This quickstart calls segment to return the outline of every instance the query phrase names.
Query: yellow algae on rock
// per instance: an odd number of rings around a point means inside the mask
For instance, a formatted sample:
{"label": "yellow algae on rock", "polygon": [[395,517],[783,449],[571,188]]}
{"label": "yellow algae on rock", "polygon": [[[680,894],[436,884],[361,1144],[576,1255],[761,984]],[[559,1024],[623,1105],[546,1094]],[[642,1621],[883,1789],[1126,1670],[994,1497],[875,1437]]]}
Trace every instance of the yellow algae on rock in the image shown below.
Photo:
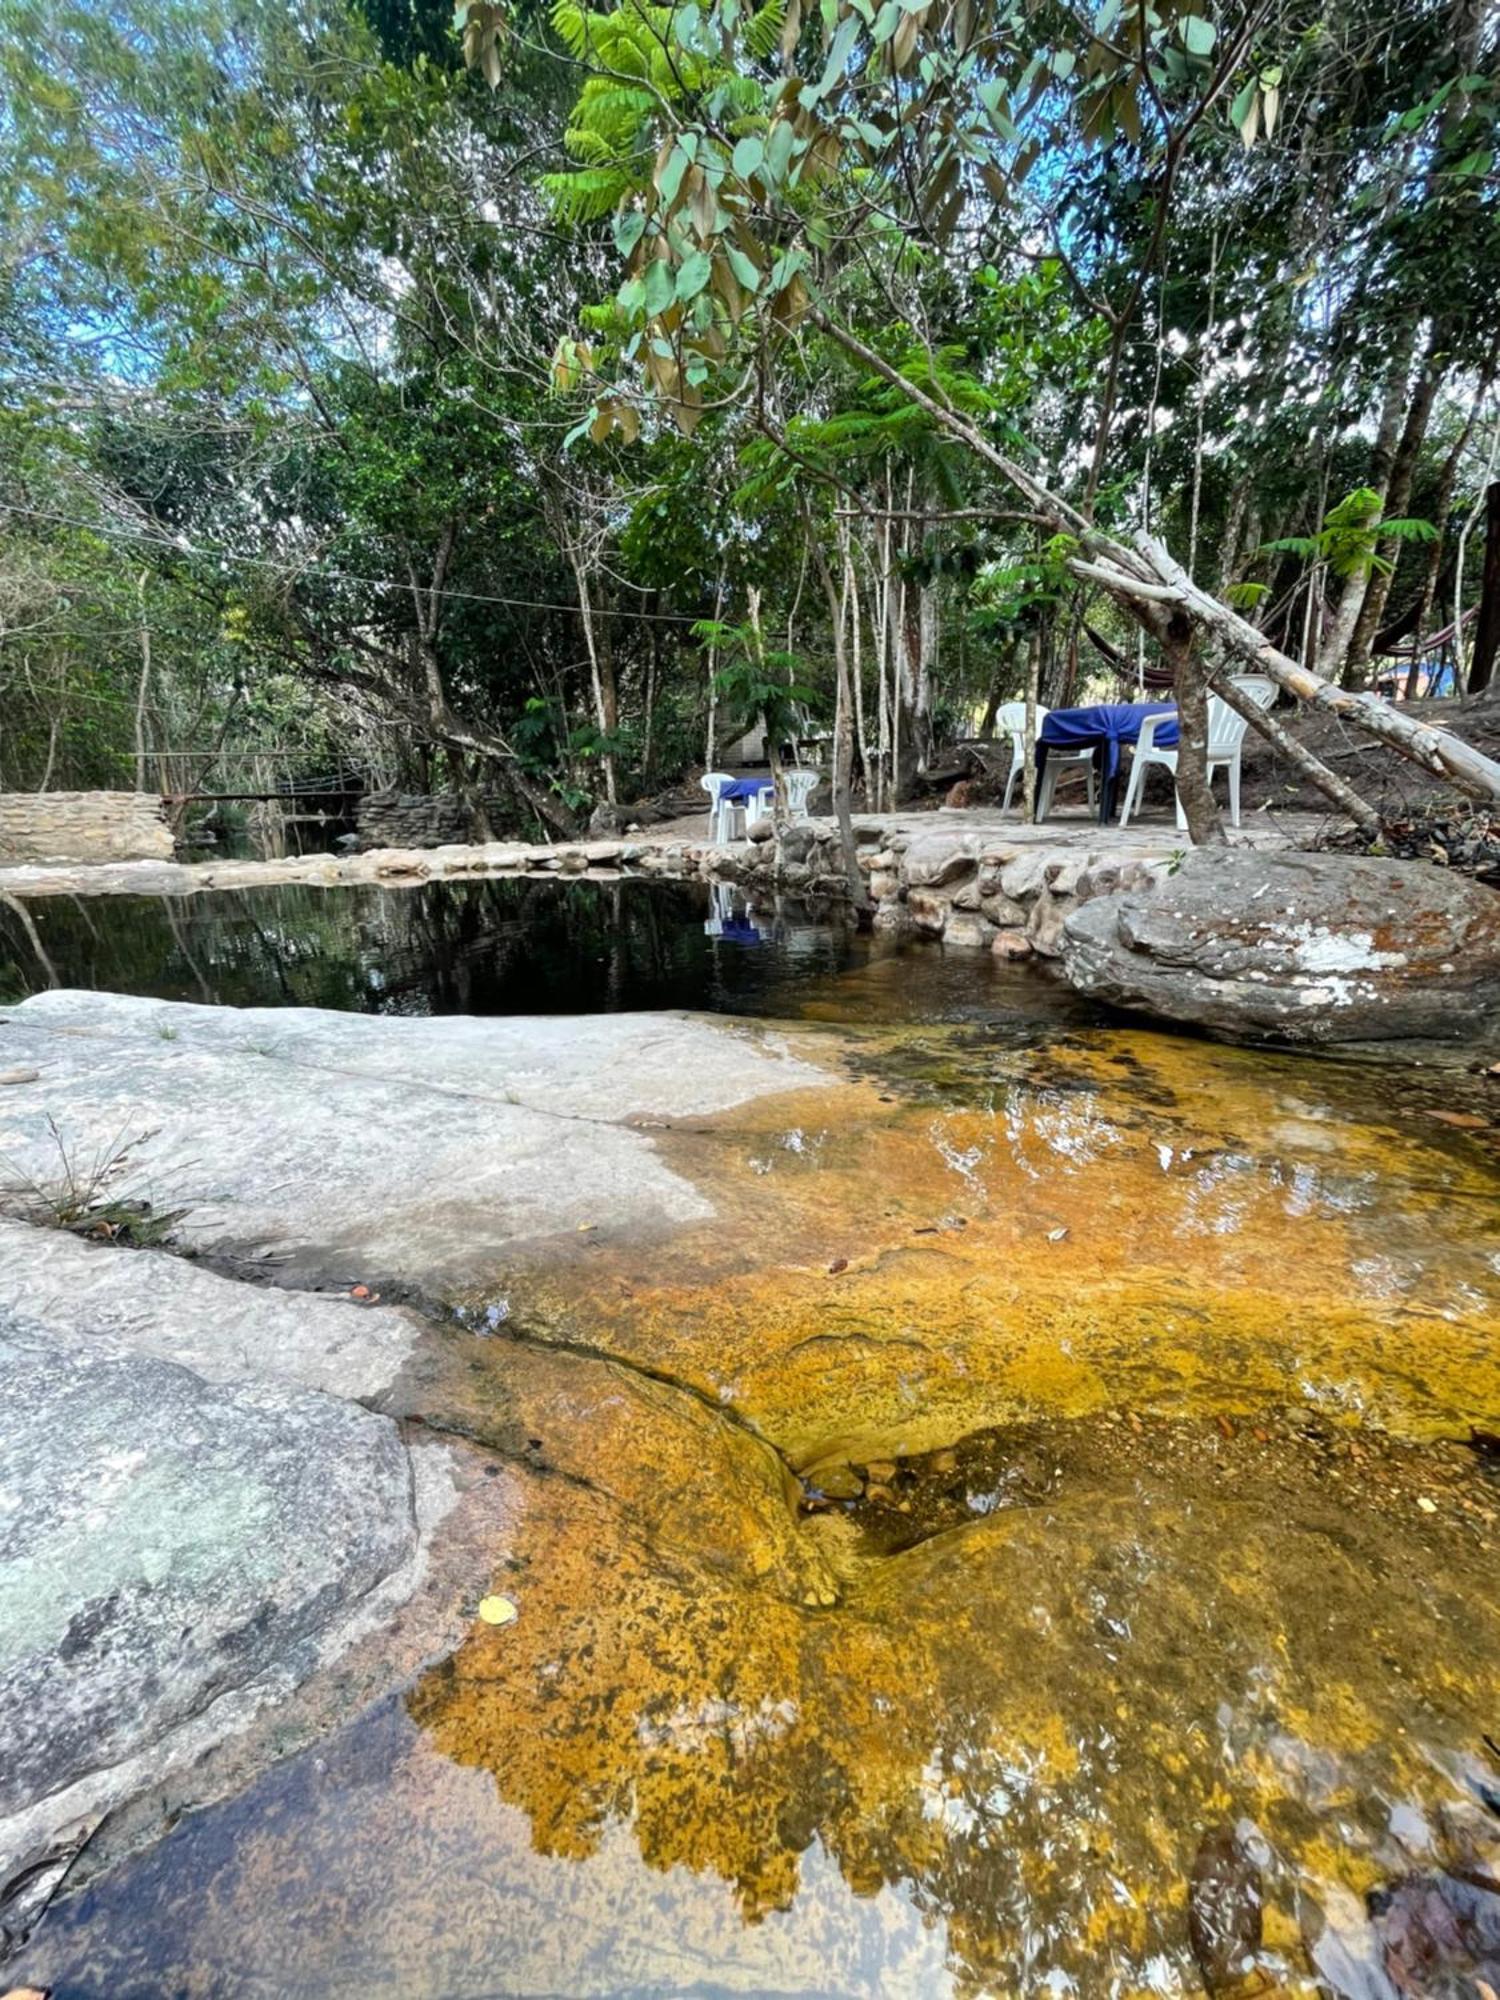
{"label": "yellow algae on rock", "polygon": [[490,1771],[504,1801],[525,1811],[539,1851],[588,1861],[624,1823],[652,1868],[704,1871],[731,1883],[750,1922],[791,1907],[810,1844],[830,1854],[860,1897],[910,1896],[944,1928],[956,1993],[1026,1992],[1025,1967],[1051,1964],[1081,1979],[1105,1958],[1123,1977],[1156,1953],[1181,1966],[1186,1880],[1203,1827],[1244,1818],[1262,1827],[1278,1858],[1268,1894],[1290,1910],[1307,1883],[1365,1883],[1380,1873],[1383,1816],[1396,1799],[1442,1797],[1441,1761],[1476,1745],[1500,1695],[1500,1610],[1482,1584],[1494,1552],[1453,1529],[1435,1553],[1405,1538],[1439,1531],[1383,1520],[1377,1496],[1434,1471],[1421,1452],[1288,1488],[1296,1440],[1226,1442],[1212,1426],[1155,1435],[1139,1450],[1123,1426],[1091,1451],[1085,1422],[1059,1448],[1070,1468],[1050,1505],[1003,1508],[896,1555],[852,1560],[839,1606],[814,1613],[653,1547],[595,1495],[541,1482],[518,1540],[530,1614],[499,1651],[477,1639],[415,1690],[408,1709],[445,1756]]}
{"label": "yellow algae on rock", "polygon": [[1121,1406],[1194,1414],[1292,1404],[1422,1437],[1500,1426],[1500,1283],[1495,1176],[1473,1143],[1417,1121],[1372,1118],[1359,1072],[1333,1068],[1330,1082],[1301,1061],[1140,1034],[1101,1034],[1041,1052],[989,1054],[959,1092],[963,1034],[923,1030],[917,1076],[893,1094],[870,1077],[761,1103],[659,1142],[714,1203],[714,1221],[648,1247],[622,1246],[527,1276],[525,1312],[552,1337],[605,1347],[736,1408],[799,1467],[838,1455],[876,1457],[930,1449],[970,1429],[1047,1414],[1072,1415]]}

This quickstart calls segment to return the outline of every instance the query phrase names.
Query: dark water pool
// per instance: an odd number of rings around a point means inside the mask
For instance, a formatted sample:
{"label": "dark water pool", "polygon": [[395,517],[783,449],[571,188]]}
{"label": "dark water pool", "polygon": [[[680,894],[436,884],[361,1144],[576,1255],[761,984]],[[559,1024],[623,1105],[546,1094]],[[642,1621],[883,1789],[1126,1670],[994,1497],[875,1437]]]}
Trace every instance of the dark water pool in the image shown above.
{"label": "dark water pool", "polygon": [[237,1006],[291,1005],[398,1014],[584,1013],[679,1008],[733,1014],[852,1013],[882,1019],[1011,1015],[1076,1020],[1086,1011],[1038,974],[1001,969],[977,954],[946,955],[928,944],[897,950],[861,934],[835,911],[790,903],[759,910],[698,884],[541,881],[511,878],[383,888],[294,886],[178,897],[50,898],[28,905],[47,962],[44,966],[13,912],[0,907],[0,1001],[16,1001],[50,984]]}

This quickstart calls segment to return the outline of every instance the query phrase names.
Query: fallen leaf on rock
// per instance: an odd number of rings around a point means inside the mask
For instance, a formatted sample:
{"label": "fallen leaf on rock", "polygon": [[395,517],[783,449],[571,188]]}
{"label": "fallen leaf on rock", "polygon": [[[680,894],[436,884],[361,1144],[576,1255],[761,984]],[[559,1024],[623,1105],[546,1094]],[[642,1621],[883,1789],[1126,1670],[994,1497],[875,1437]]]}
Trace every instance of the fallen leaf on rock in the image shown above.
{"label": "fallen leaf on rock", "polygon": [[492,1595],[482,1599],[478,1607],[478,1615],[481,1621],[494,1626],[502,1626],[514,1621],[519,1616],[515,1602],[502,1595]]}
{"label": "fallen leaf on rock", "polygon": [[1432,1110],[1428,1115],[1434,1119],[1459,1129],[1488,1129],[1489,1121],[1478,1114],[1437,1110]]}
{"label": "fallen leaf on rock", "polygon": [[362,1284],[356,1284],[351,1288],[350,1297],[362,1300],[367,1299],[371,1296],[369,1288]]}
{"label": "fallen leaf on rock", "polygon": [[[39,1071],[33,1068],[18,1068],[0,1072],[0,1086],[25,1084],[39,1079]],[[23,1993],[26,1989],[15,1989]],[[9,2000],[9,1996],[5,1996],[5,2000]]]}
{"label": "fallen leaf on rock", "polygon": [[1060,1226],[1048,1232],[1048,1242],[1059,1242],[1065,1240],[1069,1235],[1069,1230],[1067,1226]]}
{"label": "fallen leaf on rock", "polygon": [[833,1261],[828,1268],[831,1275],[836,1275],[848,1269],[848,1258],[840,1258]]}

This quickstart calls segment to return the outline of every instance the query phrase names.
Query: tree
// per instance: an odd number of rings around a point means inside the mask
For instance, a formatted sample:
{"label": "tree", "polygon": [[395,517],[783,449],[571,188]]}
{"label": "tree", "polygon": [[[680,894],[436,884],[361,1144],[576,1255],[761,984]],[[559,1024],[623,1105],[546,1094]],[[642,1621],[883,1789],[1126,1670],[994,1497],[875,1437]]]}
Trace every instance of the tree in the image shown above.
{"label": "tree", "polygon": [[[1095,523],[1125,336],[1164,241],[1185,163],[1217,114],[1230,116],[1247,141],[1279,119],[1281,71],[1257,56],[1272,18],[1256,6],[1226,8],[1217,22],[1179,8],[1129,14],[1121,37],[1105,21],[1088,28],[1063,8],[1042,17],[1012,8],[874,6],[873,0],[832,0],[819,30],[795,8],[658,10],[639,0],[601,16],[569,3],[555,17],[570,51],[588,72],[568,138],[580,168],[552,191],[576,217],[616,212],[615,238],[628,272],[616,298],[622,363],[638,365],[651,391],[690,434],[709,399],[762,391],[792,333],[809,325],[906,396],[1019,494],[1052,530],[1074,537],[1073,575],[1104,587],[1155,639],[1178,673],[1184,717],[1183,791],[1195,837],[1212,838],[1216,827],[1201,780],[1202,642],[1224,648],[1485,796],[1500,796],[1500,769],[1465,747],[1306,673],[1228,606],[1211,599],[1148,533],[1124,544]],[[1111,350],[1095,414],[1096,447],[1079,501],[1065,500],[943,393],[916,383],[851,323],[849,284],[870,284],[918,344],[933,352],[923,281],[968,251],[1008,205],[1042,219],[1084,297],[1092,296],[1067,247],[1070,175],[1055,164],[1116,149],[1134,162],[1147,225],[1144,254],[1124,297],[1111,307]],[[1425,105],[1413,130],[1448,112],[1446,98],[1493,107],[1493,88],[1478,74],[1453,79],[1443,105]],[[624,385],[602,381],[597,422],[617,423],[629,402]],[[469,12],[470,54],[485,59],[494,9]],[[1451,171],[1466,192],[1489,164],[1479,155],[1454,161]]]}

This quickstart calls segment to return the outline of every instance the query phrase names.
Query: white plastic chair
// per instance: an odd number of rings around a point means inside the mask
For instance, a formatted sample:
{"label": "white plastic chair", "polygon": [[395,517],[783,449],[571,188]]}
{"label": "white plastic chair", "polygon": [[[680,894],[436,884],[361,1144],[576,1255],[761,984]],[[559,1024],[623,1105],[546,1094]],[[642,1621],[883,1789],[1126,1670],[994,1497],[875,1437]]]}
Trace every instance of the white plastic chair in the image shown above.
{"label": "white plastic chair", "polygon": [[[1091,811],[1095,805],[1095,782],[1093,749],[1066,750],[1049,748],[1038,795],[1037,816],[1044,819],[1050,809],[1058,770],[1066,766],[1086,765],[1088,805]],[[1018,701],[1001,705],[996,711],[996,725],[1011,736],[1012,759],[1001,810],[1008,810],[1016,781],[1024,772],[1026,761],[1026,703]],[[1038,735],[1050,710],[1038,704],[1034,712]]]}
{"label": "white plastic chair", "polygon": [[[1249,723],[1218,696],[1210,695],[1208,703],[1207,773],[1210,786],[1216,769],[1227,769],[1231,824],[1237,829],[1240,824],[1240,773],[1242,746]],[[1177,722],[1175,711],[1145,718],[1137,741],[1120,820],[1122,829],[1138,807],[1146,770],[1154,764],[1173,773],[1177,827],[1185,830],[1187,823],[1180,796],[1175,790],[1178,751],[1174,748],[1159,747],[1155,742],[1156,730],[1164,724]],[[1263,709],[1269,709],[1276,697],[1276,684],[1263,676],[1235,676],[1232,683]]]}
{"label": "white plastic chair", "polygon": [[797,768],[782,773],[789,823],[808,820],[810,802],[820,780],[820,773],[815,770]]}
{"label": "white plastic chair", "polygon": [[733,781],[728,773],[708,772],[703,775],[700,786],[710,797],[710,839],[715,844],[726,843],[736,838],[736,824],[743,826],[743,809],[738,801],[731,801],[722,797],[722,791]]}

